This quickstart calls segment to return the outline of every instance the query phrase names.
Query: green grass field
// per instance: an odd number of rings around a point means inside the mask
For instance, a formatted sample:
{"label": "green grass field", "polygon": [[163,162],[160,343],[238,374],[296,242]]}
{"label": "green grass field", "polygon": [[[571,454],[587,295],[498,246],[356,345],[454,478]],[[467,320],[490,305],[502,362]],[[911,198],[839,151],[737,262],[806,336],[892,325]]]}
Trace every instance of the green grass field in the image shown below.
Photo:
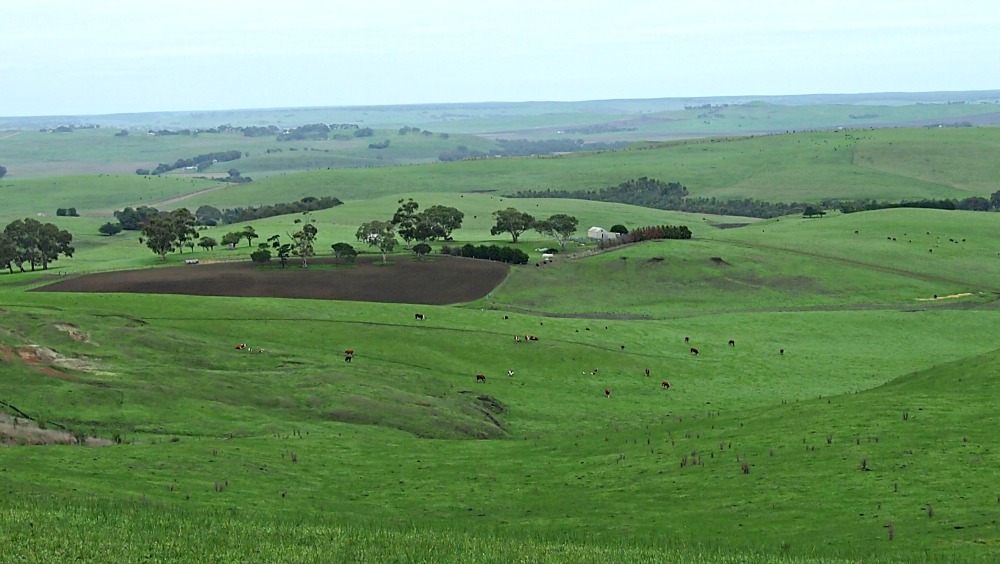
{"label": "green grass field", "polygon": [[[712,226],[741,220],[573,200],[512,200],[502,195],[522,185],[599,187],[642,175],[685,182],[697,196],[735,194],[771,200],[829,196],[894,198],[990,193],[996,167],[986,157],[1000,140],[993,129],[873,131],[856,140],[839,133],[809,133],[548,159],[515,159],[289,174],[212,192],[181,178],[83,177],[4,181],[4,220],[75,205],[84,218],[44,218],[74,232],[75,258],[58,260],[49,272],[0,275],[0,434],[18,409],[48,428],[113,440],[113,446],[0,446],[0,561],[697,562],[988,562],[1000,559],[997,392],[1000,214],[901,209],[817,218],[783,217],[725,231]],[[321,255],[336,241],[351,241],[360,222],[391,216],[399,198],[458,207],[467,216],[455,244],[505,241],[489,234],[491,211],[512,205],[541,217],[568,212],[589,225],[687,224],[693,240],[650,242],[599,253],[575,243],[551,265],[518,267],[486,298],[457,306],[419,306],[428,319],[416,322],[411,305],[258,298],[28,292],[65,274],[160,266],[160,260],[128,233],[109,238],[95,235],[108,210],[193,194],[166,206],[247,205],[334,194],[346,204],[316,213]],[[236,250],[170,254],[167,265],[186,259],[247,260],[246,245]],[[292,230],[291,216],[252,222],[262,237]],[[51,363],[20,360],[30,344],[54,351]],[[520,246],[531,253],[554,242],[529,231]],[[234,350],[236,342],[268,349],[263,355]],[[511,336],[531,333],[540,341],[516,344]],[[358,352],[350,364],[339,353],[347,347]],[[215,237],[242,226],[208,229]],[[674,174],[692,168],[692,181]]]}

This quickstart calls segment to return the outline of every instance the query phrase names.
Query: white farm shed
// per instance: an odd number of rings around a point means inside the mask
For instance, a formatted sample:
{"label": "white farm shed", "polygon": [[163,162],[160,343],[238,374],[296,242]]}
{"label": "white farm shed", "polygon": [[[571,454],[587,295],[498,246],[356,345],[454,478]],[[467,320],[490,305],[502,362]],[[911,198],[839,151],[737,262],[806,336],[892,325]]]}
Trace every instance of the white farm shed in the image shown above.
{"label": "white farm shed", "polygon": [[608,231],[600,227],[595,226],[588,229],[587,235],[589,239],[603,241],[613,240],[618,238],[618,234],[613,232]]}

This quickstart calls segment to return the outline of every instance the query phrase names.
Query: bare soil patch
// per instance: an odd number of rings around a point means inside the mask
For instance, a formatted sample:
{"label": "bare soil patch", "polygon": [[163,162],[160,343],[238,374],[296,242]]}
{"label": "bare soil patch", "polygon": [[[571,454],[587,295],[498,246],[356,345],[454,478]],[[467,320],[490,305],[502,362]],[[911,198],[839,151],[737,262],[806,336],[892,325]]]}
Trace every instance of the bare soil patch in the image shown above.
{"label": "bare soil patch", "polygon": [[212,296],[296,298],[442,305],[466,302],[484,297],[504,279],[509,271],[509,265],[497,262],[448,256],[435,256],[420,260],[396,257],[388,265],[382,265],[380,257],[359,257],[355,265],[335,267],[333,259],[315,259],[307,270],[291,264],[285,269],[275,266],[261,267],[249,261],[191,265],[92,274],[64,279],[31,291],[174,294]]}

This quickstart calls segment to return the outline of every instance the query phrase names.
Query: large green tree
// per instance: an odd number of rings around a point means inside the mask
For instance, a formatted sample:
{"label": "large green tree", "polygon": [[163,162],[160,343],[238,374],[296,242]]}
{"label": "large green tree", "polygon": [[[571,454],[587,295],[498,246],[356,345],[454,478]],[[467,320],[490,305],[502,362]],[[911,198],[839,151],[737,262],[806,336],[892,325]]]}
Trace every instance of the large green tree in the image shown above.
{"label": "large green tree", "polygon": [[435,205],[426,209],[421,215],[421,222],[431,226],[433,234],[442,238],[447,241],[451,240],[453,231],[461,228],[462,222],[464,218],[464,213],[455,208],[441,205]]}
{"label": "large green tree", "polygon": [[565,249],[565,245],[576,231],[578,225],[578,221],[576,217],[565,214],[554,214],[547,219],[536,223],[533,228],[542,233],[548,235],[556,239],[562,249]]}
{"label": "large green tree", "polygon": [[512,237],[512,242],[516,244],[520,235],[529,229],[531,229],[535,222],[535,218],[526,212],[522,212],[512,207],[502,210],[495,211],[492,215],[496,218],[496,223],[491,229],[491,235],[497,235],[504,233],[509,233]]}
{"label": "large green tree", "polygon": [[417,231],[420,218],[417,212],[420,205],[411,198],[406,200],[400,199],[398,202],[400,205],[390,222],[394,225],[395,230],[404,241],[405,246],[408,248],[411,240],[417,239]]}
{"label": "large green tree", "polygon": [[395,237],[394,224],[390,221],[380,221],[376,220],[362,224],[359,228],[356,233],[357,240],[370,246],[378,248],[382,255],[383,264],[387,262],[387,253],[391,252],[396,246],[398,242]]}

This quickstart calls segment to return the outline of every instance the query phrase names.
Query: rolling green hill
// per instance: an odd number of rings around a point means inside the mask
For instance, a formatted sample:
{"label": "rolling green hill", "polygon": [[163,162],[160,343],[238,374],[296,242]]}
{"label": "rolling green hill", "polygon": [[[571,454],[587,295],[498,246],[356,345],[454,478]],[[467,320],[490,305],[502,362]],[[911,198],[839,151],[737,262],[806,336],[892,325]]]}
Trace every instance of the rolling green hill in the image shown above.
{"label": "rolling green hill", "polygon": [[[84,217],[44,217],[73,232],[77,254],[35,274],[0,274],[0,438],[0,513],[1,559],[32,561],[212,560],[414,562],[986,562],[1000,559],[996,478],[1000,437],[996,416],[1000,214],[900,208],[810,219],[788,216],[723,230],[715,225],[747,221],[587,201],[504,197],[520,187],[600,188],[642,175],[683,182],[694,195],[772,199],[961,197],[995,191],[997,130],[985,128],[811,132],[743,139],[653,144],[632,150],[549,158],[503,159],[278,175],[234,187],[174,177],[98,176],[2,180],[4,220],[76,206]],[[454,244],[506,241],[490,234],[492,211],[511,205],[541,217],[568,212],[588,226],[688,224],[692,240],[647,242],[604,251],[575,242],[551,264],[518,267],[484,299],[455,306],[167,295],[31,292],[37,285],[78,273],[162,265],[132,234],[100,238],[96,228],[123,205],[234,206],[292,201],[308,195],[340,197],[346,204],[315,213],[320,255],[336,241],[351,241],[360,222],[391,216],[401,198],[457,207],[467,215]],[[246,261],[250,247],[169,255],[167,266],[189,259]],[[294,229],[293,216],[251,222],[262,238]],[[552,240],[530,231],[519,244],[535,261]],[[107,446],[31,445],[75,438],[102,437]],[[237,225],[204,230],[217,238]],[[540,340],[516,343],[512,336],[528,334]],[[412,261],[404,249],[391,260]],[[340,352],[357,351],[349,364]]]}

